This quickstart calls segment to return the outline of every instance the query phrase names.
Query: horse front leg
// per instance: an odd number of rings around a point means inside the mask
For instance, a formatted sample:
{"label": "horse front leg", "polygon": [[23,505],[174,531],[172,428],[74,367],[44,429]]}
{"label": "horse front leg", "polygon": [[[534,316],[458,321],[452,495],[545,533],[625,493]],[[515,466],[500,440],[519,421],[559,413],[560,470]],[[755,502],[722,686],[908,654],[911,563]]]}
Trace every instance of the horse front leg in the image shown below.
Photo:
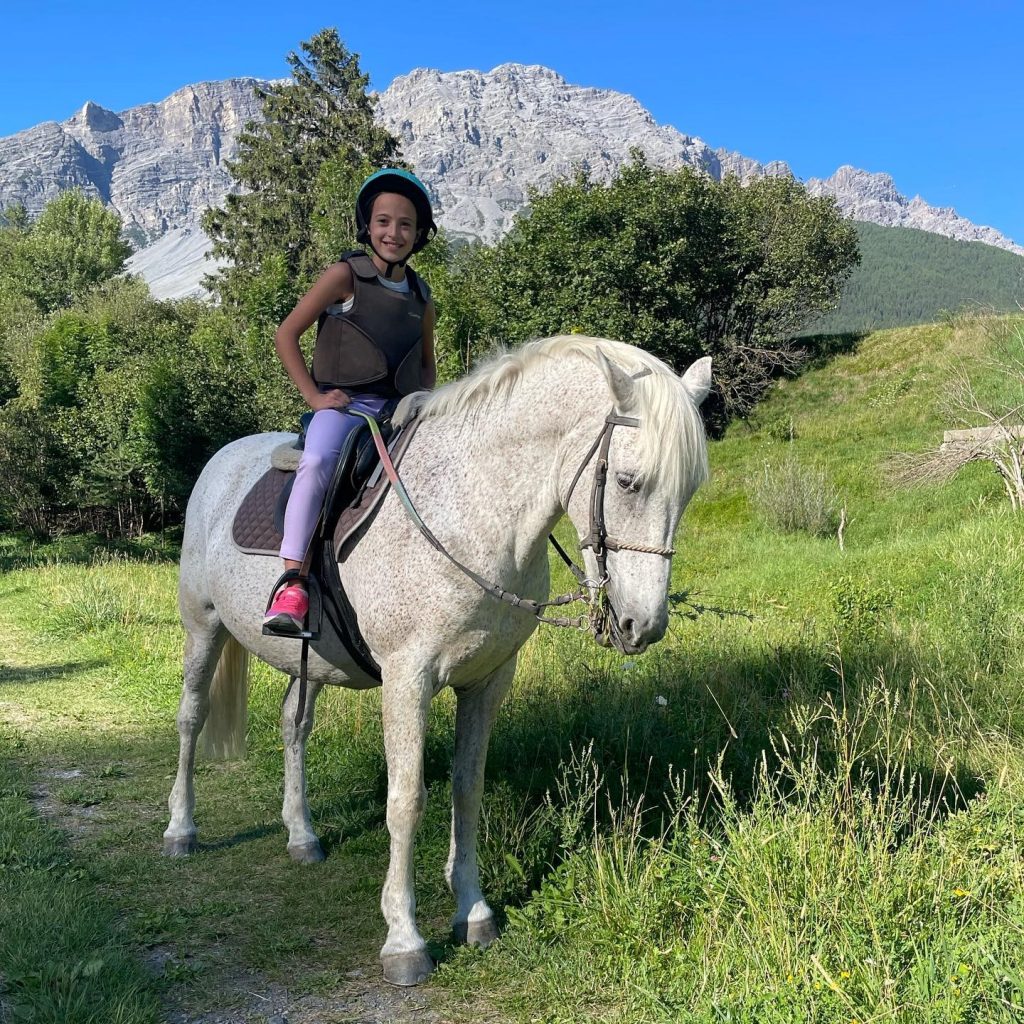
{"label": "horse front leg", "polygon": [[477,849],[478,826],[484,783],[484,772],[490,735],[498,709],[510,686],[515,672],[515,656],[475,687],[457,692],[456,730],[452,780],[453,803],[450,851],[445,874],[450,888],[456,899],[456,910],[452,920],[453,933],[457,941],[485,947],[499,936],[494,916],[480,889]]}
{"label": "horse front leg", "polygon": [[386,817],[390,838],[390,861],[382,893],[381,908],[388,926],[387,939],[380,953],[385,980],[393,985],[408,986],[419,984],[436,969],[415,923],[414,858],[414,841],[426,802],[423,761],[428,712],[433,692],[431,678],[421,669],[384,665],[383,672],[382,718],[388,774],[387,812]]}
{"label": "horse front leg", "polygon": [[284,750],[284,794],[282,818],[288,830],[288,854],[298,863],[314,863],[324,860],[324,854],[318,838],[311,826],[306,787],[306,752],[307,742],[313,725],[315,702],[323,684],[313,680],[307,680],[306,697],[302,717],[297,726],[295,721],[299,690],[298,679],[292,678],[282,705],[282,734]]}

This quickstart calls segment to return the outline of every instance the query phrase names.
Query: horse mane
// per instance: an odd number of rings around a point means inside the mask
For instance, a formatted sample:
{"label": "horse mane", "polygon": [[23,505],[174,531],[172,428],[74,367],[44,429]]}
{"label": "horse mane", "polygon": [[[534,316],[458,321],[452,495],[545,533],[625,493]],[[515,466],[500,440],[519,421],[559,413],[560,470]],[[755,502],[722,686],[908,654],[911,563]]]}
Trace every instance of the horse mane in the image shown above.
{"label": "horse mane", "polygon": [[660,485],[675,493],[690,493],[708,477],[706,437],[699,411],[677,375],[667,364],[639,348],[620,341],[577,335],[561,335],[528,342],[516,349],[499,352],[482,363],[462,379],[444,385],[426,399],[418,414],[424,417],[463,415],[508,397],[525,375],[555,359],[582,357],[599,366],[599,351],[631,375],[647,369],[651,372],[636,380],[637,407],[633,410],[640,418],[638,446],[640,483],[644,491]]}

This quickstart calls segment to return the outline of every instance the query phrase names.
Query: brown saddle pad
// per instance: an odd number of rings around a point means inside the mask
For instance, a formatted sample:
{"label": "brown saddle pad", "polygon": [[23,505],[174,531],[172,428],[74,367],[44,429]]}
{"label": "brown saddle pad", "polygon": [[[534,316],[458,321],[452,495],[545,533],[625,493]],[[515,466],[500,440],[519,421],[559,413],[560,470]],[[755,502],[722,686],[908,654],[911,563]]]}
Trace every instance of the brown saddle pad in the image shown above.
{"label": "brown saddle pad", "polygon": [[276,468],[270,468],[256,483],[247,494],[237,512],[232,525],[232,537],[236,546],[245,553],[260,555],[279,555],[282,537],[276,524],[276,512],[283,488],[293,474]]}

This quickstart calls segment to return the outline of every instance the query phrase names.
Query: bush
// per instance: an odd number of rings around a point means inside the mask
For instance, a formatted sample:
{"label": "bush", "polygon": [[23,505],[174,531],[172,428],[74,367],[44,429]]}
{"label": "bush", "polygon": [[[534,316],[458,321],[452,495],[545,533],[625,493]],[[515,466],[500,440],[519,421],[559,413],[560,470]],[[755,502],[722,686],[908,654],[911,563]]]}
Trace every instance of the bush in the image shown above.
{"label": "bush", "polygon": [[73,468],[66,457],[54,423],[31,402],[19,397],[0,407],[0,431],[5,441],[0,447],[0,529],[23,527],[38,535],[59,532],[61,525],[53,521],[53,511],[67,495],[70,489],[70,474]]}
{"label": "bush", "polygon": [[794,456],[790,456],[776,466],[766,463],[761,477],[755,482],[750,496],[754,506],[769,527],[786,533],[805,532],[813,536],[826,536],[836,532],[840,519],[840,501],[838,493],[822,471],[802,464]]}
{"label": "bush", "polygon": [[[142,281],[120,279],[98,287],[74,307],[42,319],[23,340],[16,358],[0,362],[0,422],[6,442],[0,453],[0,526],[24,528],[42,536],[83,529],[125,536],[178,518],[203,463],[222,445],[269,422],[286,420],[272,408],[275,392],[288,393],[268,370],[267,344],[250,344],[215,310],[199,302],[155,302]],[[8,387],[3,369],[10,366]]]}
{"label": "bush", "polygon": [[790,340],[802,324],[835,304],[850,270],[859,261],[855,230],[840,214],[833,201],[809,196],[803,186],[790,177],[767,177],[744,186],[732,175],[719,182],[690,168],[669,172],[650,167],[638,150],[610,184],[599,183],[584,173],[555,183],[548,192],[530,191],[530,216],[521,216],[497,245],[475,247],[459,255],[452,268],[457,281],[449,311],[454,337],[446,341],[456,352],[572,331],[626,340],[682,369],[697,357],[713,356],[715,388],[701,414],[714,435],[733,415],[747,416],[780,372],[797,369],[803,357]]}

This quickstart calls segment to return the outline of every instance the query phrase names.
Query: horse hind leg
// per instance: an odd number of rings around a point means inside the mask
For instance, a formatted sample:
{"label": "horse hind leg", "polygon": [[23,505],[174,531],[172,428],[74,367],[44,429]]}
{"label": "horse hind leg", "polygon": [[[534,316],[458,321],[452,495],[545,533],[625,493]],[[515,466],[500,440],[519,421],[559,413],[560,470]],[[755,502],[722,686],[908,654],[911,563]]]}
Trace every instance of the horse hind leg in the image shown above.
{"label": "horse hind leg", "polygon": [[456,910],[452,920],[453,935],[458,942],[485,947],[499,936],[494,916],[480,888],[477,848],[478,824],[483,792],[485,764],[490,735],[498,709],[512,682],[516,661],[515,656],[475,687],[457,692],[456,731],[452,778],[452,822],[450,850],[445,875],[456,902]]}
{"label": "horse hind leg", "polygon": [[298,702],[299,685],[297,679],[293,678],[286,693],[282,708],[282,734],[284,750],[284,795],[282,818],[288,830],[288,853],[298,863],[315,863],[325,859],[320,842],[311,825],[306,788],[306,745],[314,722],[314,708],[322,683],[308,679],[305,703],[301,720],[297,725],[295,720]]}
{"label": "horse hind leg", "polygon": [[205,723],[204,752],[217,757],[236,756],[244,744],[247,654],[219,621],[203,628],[195,628],[187,625],[184,662],[184,684],[177,717],[179,737],[179,755],[176,779],[168,801],[170,821],[163,837],[163,853],[169,856],[186,856],[196,849],[194,774],[197,741]]}

